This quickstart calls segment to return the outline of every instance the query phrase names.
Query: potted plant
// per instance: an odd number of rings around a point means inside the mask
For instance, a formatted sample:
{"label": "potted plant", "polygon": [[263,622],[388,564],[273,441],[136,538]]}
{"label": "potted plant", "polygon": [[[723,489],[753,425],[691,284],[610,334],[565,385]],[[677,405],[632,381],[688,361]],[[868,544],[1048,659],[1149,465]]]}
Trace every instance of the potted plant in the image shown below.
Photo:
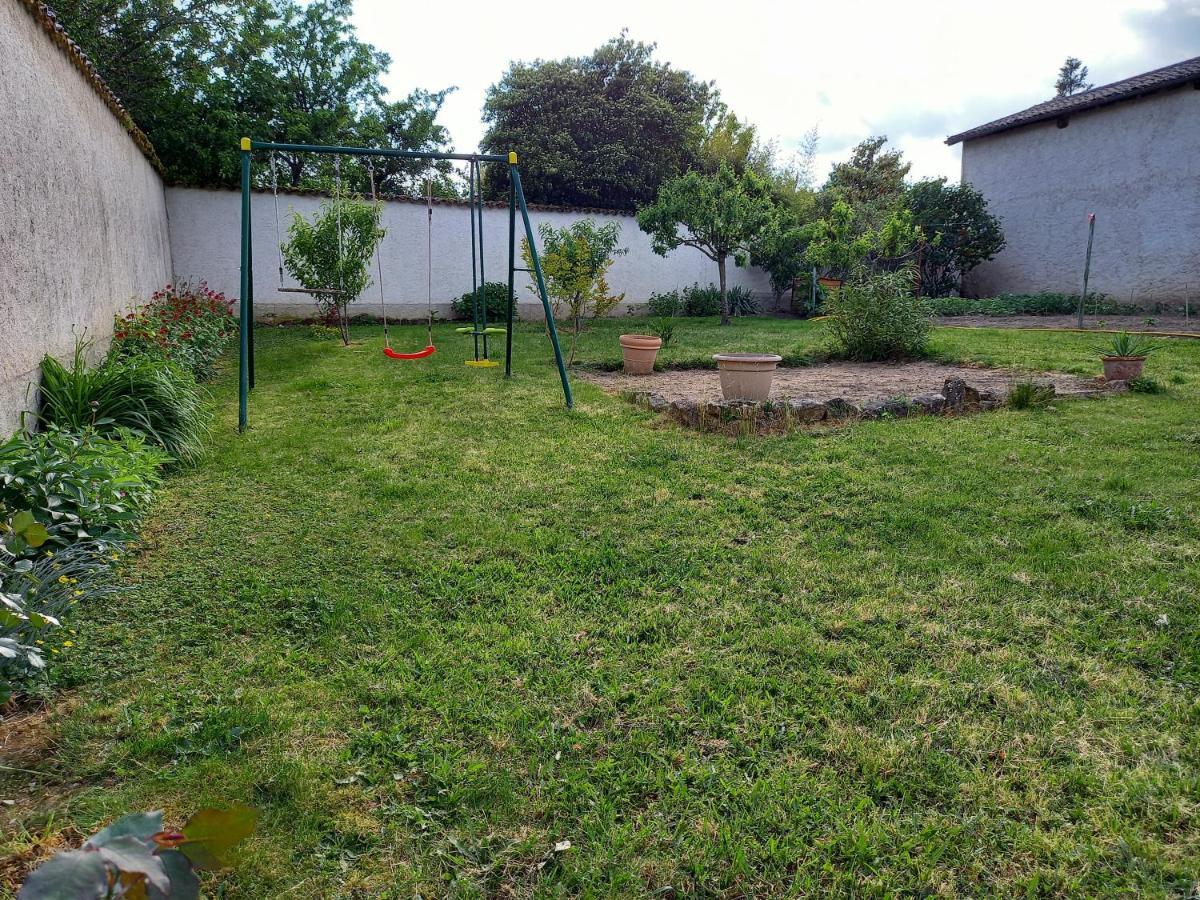
{"label": "potted plant", "polygon": [[1147,356],[1155,349],[1154,344],[1143,337],[1126,332],[1122,332],[1114,336],[1110,344],[1100,348],[1105,381],[1127,381],[1141,377]]}
{"label": "potted plant", "polygon": [[663,343],[663,339],[655,335],[633,334],[624,334],[618,337],[622,351],[624,373],[632,375],[647,375],[653,372],[656,356]]}
{"label": "potted plant", "polygon": [[713,359],[717,362],[723,395],[726,400],[740,400],[763,401],[769,398],[775,370],[782,357],[778,355],[757,353],[729,353],[727,354],[714,354]]}

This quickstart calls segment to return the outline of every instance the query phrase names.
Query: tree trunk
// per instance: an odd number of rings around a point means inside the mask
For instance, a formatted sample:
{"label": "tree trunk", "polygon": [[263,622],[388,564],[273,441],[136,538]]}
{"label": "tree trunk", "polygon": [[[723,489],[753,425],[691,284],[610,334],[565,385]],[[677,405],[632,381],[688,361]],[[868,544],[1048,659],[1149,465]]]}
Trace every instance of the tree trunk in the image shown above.
{"label": "tree trunk", "polygon": [[730,314],[727,290],[726,261],[726,256],[722,254],[718,256],[719,285],[721,316],[721,325],[730,325]]}

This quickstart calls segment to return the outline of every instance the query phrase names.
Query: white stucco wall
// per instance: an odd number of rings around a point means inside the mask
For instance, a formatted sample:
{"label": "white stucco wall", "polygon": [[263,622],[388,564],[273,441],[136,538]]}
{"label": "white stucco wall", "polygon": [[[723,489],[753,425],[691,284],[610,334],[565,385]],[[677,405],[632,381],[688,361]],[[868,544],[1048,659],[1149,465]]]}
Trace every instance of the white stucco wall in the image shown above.
{"label": "white stucco wall", "polygon": [[126,130],[69,59],[24,7],[12,0],[0,1],[0,104],[7,142],[0,171],[0,436],[12,431],[39,375],[39,362],[46,352],[65,359],[72,353],[76,334],[86,334],[102,350],[111,337],[113,314],[167,281],[171,273],[165,199],[161,179]]}
{"label": "white stucco wall", "polygon": [[[168,188],[167,201],[170,213],[172,254],[176,276],[207,280],[211,288],[237,298],[239,291],[240,229],[240,193],[230,190]],[[613,293],[625,293],[626,301],[615,315],[646,300],[652,292],[717,281],[717,266],[697,250],[682,247],[666,257],[658,256],[632,216],[530,210],[533,227],[548,221],[558,227],[582,217],[617,222],[621,227],[620,246],[629,250],[614,263],[608,280]],[[387,201],[382,222],[387,233],[381,246],[387,316],[418,318],[426,315],[426,210],[424,202]],[[432,293],[436,314],[448,318],[451,300],[471,288],[470,212],[466,204],[434,203]],[[305,295],[279,293],[278,261],[273,201],[270,192],[256,192],[252,198],[255,316],[312,315],[313,304]],[[485,207],[484,224],[485,274],[488,281],[506,281],[508,214],[507,207]],[[320,206],[320,197],[281,193],[279,230],[284,240],[292,209],[310,218]],[[729,261],[728,284],[745,286],[767,302],[772,296],[768,277],[758,269],[739,269]],[[528,288],[530,276],[517,272],[516,291],[522,317],[540,316],[541,305]],[[380,314],[379,289],[373,284],[351,308],[352,313]],[[521,223],[518,217],[518,267]],[[289,277],[285,285],[296,286]]]}
{"label": "white stucco wall", "polygon": [[1087,235],[1087,213],[1097,214],[1089,290],[1150,307],[1157,303],[1182,305],[1186,286],[1194,309],[1200,294],[1200,92],[1188,85],[1071,116],[1065,129],[1050,121],[968,141],[963,146],[962,178],[984,193],[993,212],[1001,217],[1008,246],[994,259],[969,274],[965,287],[971,295],[988,296],[1003,292],[1059,291],[1077,293],[1081,290]]}

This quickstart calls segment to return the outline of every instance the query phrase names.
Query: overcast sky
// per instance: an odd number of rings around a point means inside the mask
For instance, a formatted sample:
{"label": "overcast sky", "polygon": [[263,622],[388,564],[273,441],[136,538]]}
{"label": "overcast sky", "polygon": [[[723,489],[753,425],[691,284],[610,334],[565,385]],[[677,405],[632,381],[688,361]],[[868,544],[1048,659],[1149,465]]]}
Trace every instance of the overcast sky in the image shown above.
{"label": "overcast sky", "polygon": [[386,84],[395,97],[415,88],[457,87],[441,115],[459,152],[474,151],[483,132],[481,109],[486,90],[513,61],[585,55],[625,27],[632,38],[658,44],[657,58],[715,83],[734,112],[756,124],[788,157],[811,126],[820,129],[817,181],[858,141],[872,134],[887,134],[913,164],[912,176],[959,175],[959,150],[944,146],[946,136],[1050,98],[1058,68],[1067,55],[1079,56],[1090,68],[1090,80],[1099,85],[1200,54],[1200,0],[1000,0],[930,0],[914,3],[874,0],[822,2],[610,0],[600,3],[529,0],[506,2],[401,3],[396,0],[355,0],[355,21],[360,37],[391,54],[393,61]]}

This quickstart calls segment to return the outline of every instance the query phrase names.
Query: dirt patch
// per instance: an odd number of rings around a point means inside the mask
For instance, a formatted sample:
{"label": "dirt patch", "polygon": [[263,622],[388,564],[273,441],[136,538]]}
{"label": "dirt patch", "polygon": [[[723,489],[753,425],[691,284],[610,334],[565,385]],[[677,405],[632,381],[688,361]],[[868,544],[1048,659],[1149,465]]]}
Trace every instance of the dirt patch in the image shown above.
{"label": "dirt patch", "polygon": [[[940,392],[947,379],[960,378],[978,390],[1004,397],[1014,382],[1031,378],[1030,374],[1015,371],[921,362],[892,364],[838,362],[803,368],[777,368],[772,393],[772,399],[808,399],[822,401],[839,398],[859,405]],[[578,371],[579,376],[610,392],[649,392],[661,395],[666,401],[689,400],[703,403],[723,399],[717,370],[664,370],[645,376],[631,376],[618,372]],[[1093,393],[1099,386],[1097,381],[1064,374],[1047,373],[1034,376],[1037,381],[1054,385],[1057,394]]]}

